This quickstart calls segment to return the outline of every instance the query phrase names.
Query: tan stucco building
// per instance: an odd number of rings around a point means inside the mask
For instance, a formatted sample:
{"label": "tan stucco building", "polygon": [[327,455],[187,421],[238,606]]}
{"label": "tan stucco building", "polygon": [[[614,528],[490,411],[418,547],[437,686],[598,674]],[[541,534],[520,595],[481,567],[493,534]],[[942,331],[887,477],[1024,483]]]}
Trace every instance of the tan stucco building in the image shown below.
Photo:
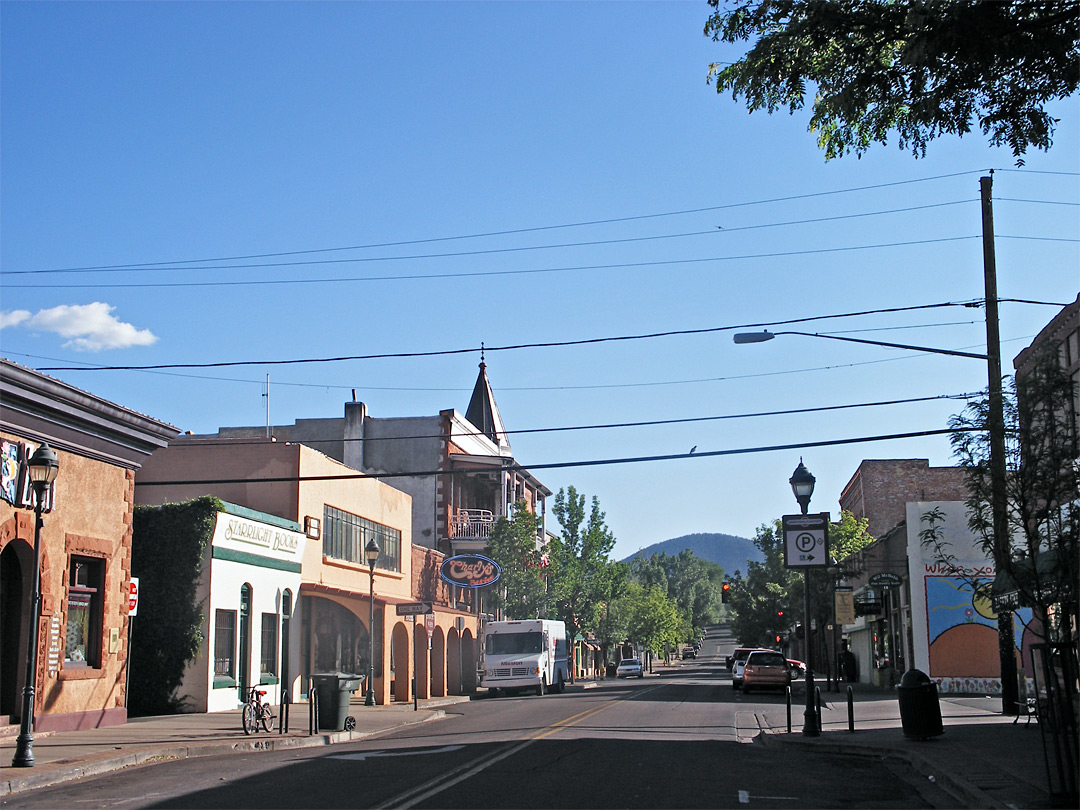
{"label": "tan stucco building", "polygon": [[[0,583],[2,627],[0,634],[0,713],[11,722],[20,719],[28,638],[38,645],[34,719],[35,731],[67,730],[125,723],[127,715],[125,686],[128,656],[128,606],[135,472],[148,456],[176,434],[178,429],[6,360],[0,360],[0,444],[3,454],[2,502],[0,506]],[[35,521],[34,503],[26,481],[26,462],[41,443],[47,443],[57,454],[59,467],[41,532],[41,608],[38,628],[29,628],[33,573]]]}
{"label": "tan stucco building", "polygon": [[[251,438],[181,437],[147,463],[136,478],[135,497],[138,504],[163,504],[208,495],[299,524],[306,535],[298,597],[291,609],[289,642],[282,651],[290,661],[288,682],[280,685],[295,700],[308,694],[311,675],[328,672],[368,674],[372,604],[368,593],[374,592],[374,692],[377,704],[411,700],[414,674],[418,697],[465,693],[475,687],[476,617],[447,604],[449,597],[422,551],[414,548],[412,534],[412,499],[408,494],[372,479],[306,445]],[[396,605],[415,602],[419,594],[438,603],[430,631],[422,615],[417,622],[397,614]],[[374,537],[381,550],[372,579],[363,555],[365,544]]]}

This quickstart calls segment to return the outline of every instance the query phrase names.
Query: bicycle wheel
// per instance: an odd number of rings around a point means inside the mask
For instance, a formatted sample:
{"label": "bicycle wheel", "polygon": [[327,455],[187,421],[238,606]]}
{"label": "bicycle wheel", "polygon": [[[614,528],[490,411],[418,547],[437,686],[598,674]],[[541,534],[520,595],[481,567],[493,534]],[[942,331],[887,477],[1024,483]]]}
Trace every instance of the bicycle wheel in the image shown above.
{"label": "bicycle wheel", "polygon": [[263,729],[267,732],[272,732],[275,726],[275,715],[271,706],[264,704],[261,708],[261,724]]}
{"label": "bicycle wheel", "polygon": [[259,721],[256,708],[252,703],[246,703],[243,708],[242,717],[242,723],[244,732],[249,735],[257,731]]}

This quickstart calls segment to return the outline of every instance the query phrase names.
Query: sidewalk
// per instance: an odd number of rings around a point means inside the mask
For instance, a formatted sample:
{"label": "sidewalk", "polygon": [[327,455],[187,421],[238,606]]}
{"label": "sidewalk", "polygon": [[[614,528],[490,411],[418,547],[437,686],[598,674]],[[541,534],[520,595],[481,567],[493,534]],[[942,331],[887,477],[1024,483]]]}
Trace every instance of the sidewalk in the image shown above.
{"label": "sidewalk", "polygon": [[807,746],[835,754],[892,759],[904,763],[955,798],[959,807],[982,808],[1049,808],[1054,806],[1049,790],[1041,731],[1036,721],[1022,717],[1014,725],[1012,716],[1001,715],[1001,699],[978,696],[946,695],[939,696],[944,734],[923,741],[903,736],[897,691],[852,683],[854,732],[849,732],[847,684],[841,684],[841,692],[826,692],[822,684],[822,734],[816,738],[802,735],[805,694],[804,689],[792,690],[792,734],[787,733],[786,705],[779,705],[757,715],[767,744]]}
{"label": "sidewalk", "polygon": [[356,729],[350,732],[321,731],[309,737],[308,703],[304,702],[291,705],[288,734],[259,732],[248,736],[242,730],[240,710],[202,714],[185,714],[131,719],[127,724],[104,728],[36,735],[33,743],[34,766],[30,768],[11,768],[16,745],[16,736],[0,738],[0,797],[23,791],[163,759],[180,759],[246,751],[315,747],[361,739],[394,728],[442,718],[445,714],[441,707],[470,700],[467,695],[419,701],[415,711],[413,703],[396,703],[385,706],[368,707],[354,697],[349,714],[356,719]]}

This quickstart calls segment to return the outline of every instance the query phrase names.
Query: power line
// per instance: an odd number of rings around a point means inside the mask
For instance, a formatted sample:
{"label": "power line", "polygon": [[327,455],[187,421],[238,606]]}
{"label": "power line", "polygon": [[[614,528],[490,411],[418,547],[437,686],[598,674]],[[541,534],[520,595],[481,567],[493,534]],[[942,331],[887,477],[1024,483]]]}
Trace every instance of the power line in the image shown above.
{"label": "power line", "polygon": [[166,364],[84,367],[41,367],[39,371],[80,371],[155,370],[185,368],[214,368],[238,366],[269,366],[292,365],[380,359],[397,359],[455,355],[484,351],[491,352],[587,345],[675,336],[708,334],[739,329],[747,329],[786,325],[838,318],[950,307],[972,307],[980,305],[977,299],[965,302],[946,302],[934,304],[887,308],[834,315],[813,316],[781,321],[763,322],[694,329],[665,331],[633,335],[615,336],[564,341],[542,342],[489,347],[473,347],[415,352],[405,352],[282,360],[244,361],[223,361],[204,363],[178,363]]}
{"label": "power line", "polygon": [[[503,430],[500,435],[508,437],[517,435],[662,426],[776,416],[799,415],[872,407],[877,407],[945,400],[967,400],[976,395],[971,393],[937,395],[900,399],[770,411],[610,423],[605,423],[510,430]],[[429,434],[359,437],[323,438],[298,436],[294,438],[278,435],[273,438],[283,443],[314,445],[340,442],[344,444],[386,442],[445,438],[445,433]],[[266,444],[266,438],[240,438],[218,434],[198,434],[193,439],[206,441],[225,440],[232,446],[245,446]],[[453,434],[465,437],[485,437],[489,435],[480,431]],[[275,426],[283,429],[290,426]]]}
{"label": "power line", "polygon": [[[49,289],[100,289],[167,288],[257,286],[372,282],[547,274],[588,270],[604,270],[696,264],[766,258],[777,258],[934,244],[981,239],[980,235],[970,235],[877,244],[785,251],[767,253],[704,257],[688,259],[669,259],[641,262],[629,262],[589,265],[576,265],[510,270],[467,271],[439,273],[417,273],[401,275],[328,277],[291,279],[256,279],[225,281],[178,282],[84,283],[50,284]],[[9,289],[41,289],[41,285],[36,283],[6,284]]]}
{"label": "power line", "polygon": [[736,208],[808,199],[940,180],[980,173],[985,170],[969,170],[949,174],[842,189],[712,206],[657,213],[503,230],[451,236],[323,248],[194,259],[128,264],[72,267],[55,269],[50,272],[71,272],[175,265],[221,261],[234,261],[368,249],[405,246],[549,231],[559,229],[628,222],[726,210]]}
{"label": "power line", "polygon": [[267,263],[237,264],[193,264],[167,267],[146,265],[137,265],[96,269],[56,269],[0,271],[0,275],[34,275],[68,273],[132,273],[136,272],[259,269],[321,265],[385,262],[445,258],[455,258],[546,250],[636,243],[699,236],[717,236],[744,231],[820,223],[916,211],[978,202],[977,198],[886,210],[742,226],[715,227],[700,231],[575,242],[485,249],[447,253],[412,254],[388,256],[374,256]]}
{"label": "power line", "polygon": [[[544,463],[527,465],[509,464],[498,467],[499,471],[516,472],[528,472],[544,469],[561,469],[715,457],[815,448],[918,438],[964,432],[950,429],[935,429],[923,431],[776,445],[688,453]],[[331,475],[217,479],[198,479],[155,481],[140,481],[138,486],[192,486],[265,483],[287,483],[362,479],[379,480],[409,477],[427,477],[475,474],[478,470],[451,469],[447,470],[425,470],[391,473],[347,473]]]}

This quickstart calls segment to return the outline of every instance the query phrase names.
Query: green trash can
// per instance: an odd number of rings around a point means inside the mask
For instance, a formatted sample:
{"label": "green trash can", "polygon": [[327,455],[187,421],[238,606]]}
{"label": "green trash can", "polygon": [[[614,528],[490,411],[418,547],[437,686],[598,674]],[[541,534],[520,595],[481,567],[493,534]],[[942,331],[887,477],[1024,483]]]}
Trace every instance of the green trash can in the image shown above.
{"label": "green trash can", "polygon": [[924,673],[914,668],[905,672],[897,689],[902,726],[904,736],[915,739],[927,739],[944,734],[936,683]]}
{"label": "green trash can", "polygon": [[351,696],[360,686],[362,676],[340,672],[318,673],[311,676],[313,683],[318,695],[318,715],[317,722],[319,730],[331,730],[342,731],[346,729]]}

